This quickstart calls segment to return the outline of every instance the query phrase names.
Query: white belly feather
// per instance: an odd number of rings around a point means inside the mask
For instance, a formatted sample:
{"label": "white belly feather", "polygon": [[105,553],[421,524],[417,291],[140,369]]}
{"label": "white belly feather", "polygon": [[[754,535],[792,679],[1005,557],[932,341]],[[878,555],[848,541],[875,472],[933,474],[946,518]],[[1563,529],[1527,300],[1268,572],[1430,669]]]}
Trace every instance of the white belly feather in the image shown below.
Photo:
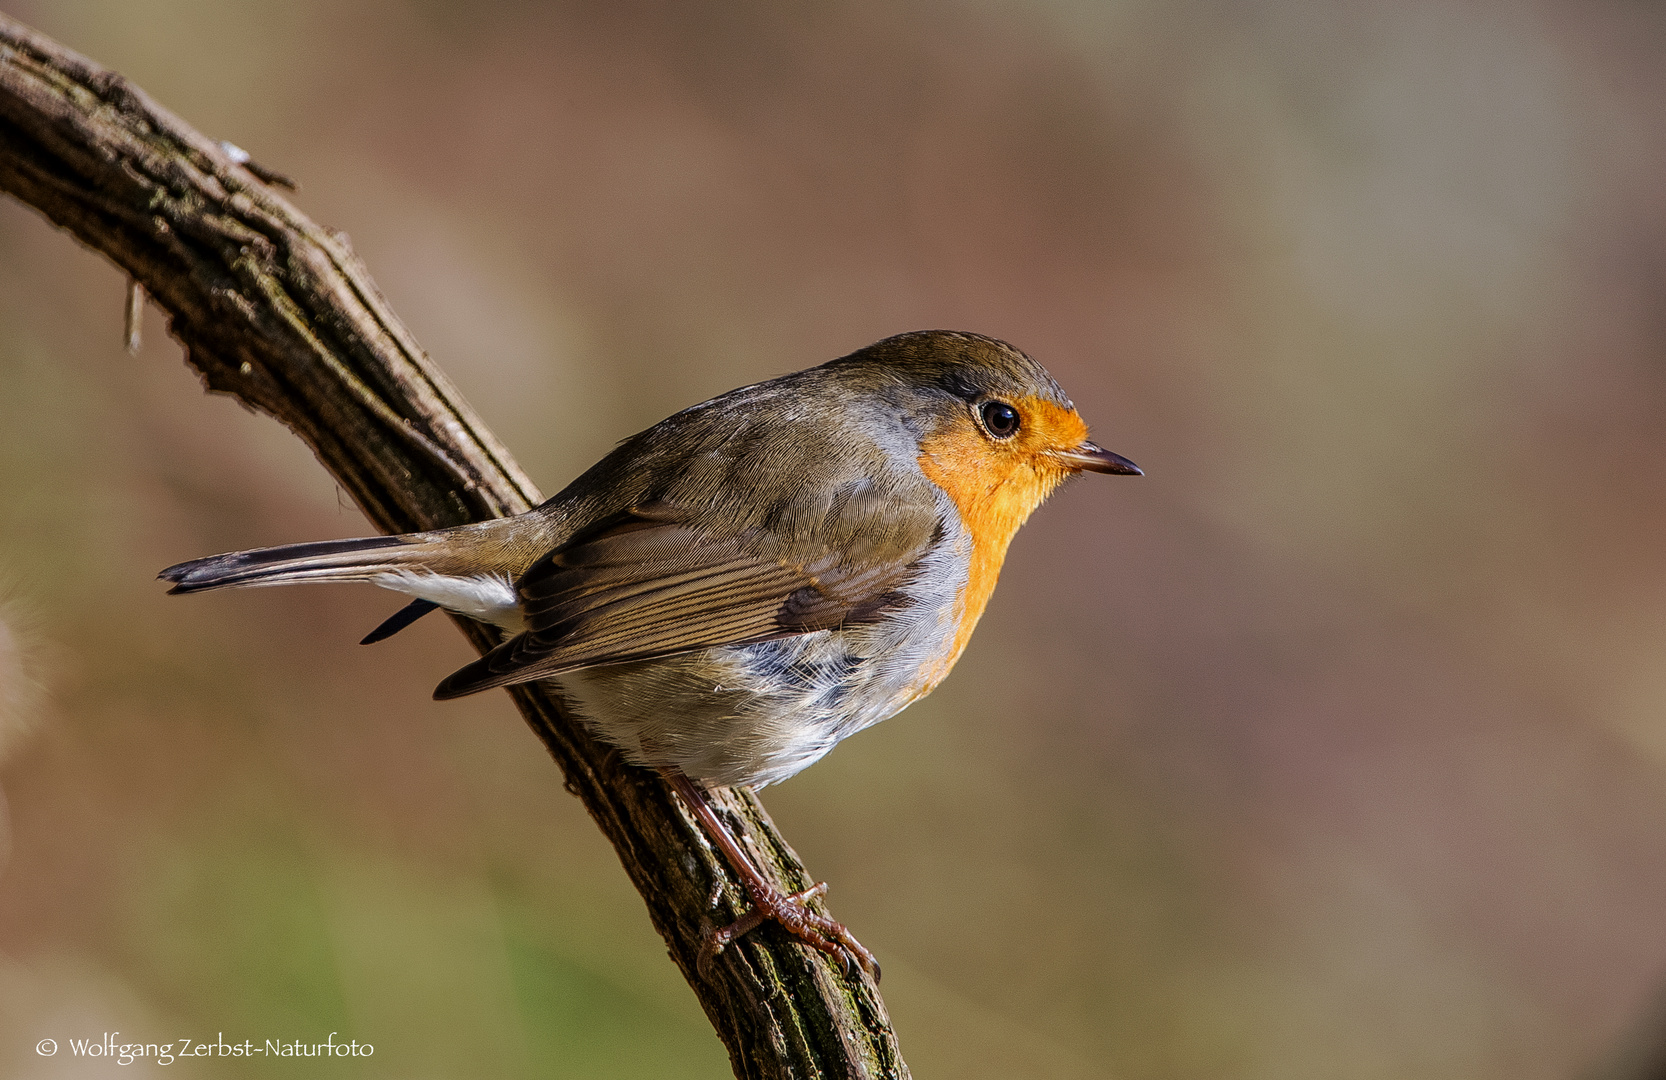
{"label": "white belly feather", "polygon": [[653,767],[671,765],[704,784],[762,786],[788,778],[815,762],[845,737],[894,714],[922,694],[922,676],[948,653],[958,626],[956,602],[965,585],[968,564],[955,543],[945,543],[926,558],[916,579],[903,589],[911,601],[878,621],[754,644],[716,647],[648,662],[603,666],[564,673],[555,680],[581,715],[601,736],[622,748],[633,763]]}

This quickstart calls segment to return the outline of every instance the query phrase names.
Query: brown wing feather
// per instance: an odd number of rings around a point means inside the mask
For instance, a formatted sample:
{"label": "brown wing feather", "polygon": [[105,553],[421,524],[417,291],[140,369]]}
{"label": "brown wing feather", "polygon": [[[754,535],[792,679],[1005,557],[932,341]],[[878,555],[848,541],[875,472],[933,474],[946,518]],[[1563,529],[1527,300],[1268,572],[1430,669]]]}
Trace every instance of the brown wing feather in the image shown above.
{"label": "brown wing feather", "polygon": [[765,529],[714,536],[688,526],[682,513],[663,504],[650,504],[606,520],[535,563],[516,584],[529,629],[441,682],[434,696],[444,699],[547,677],[583,667],[646,660],[719,645],[758,642],[870,620],[907,601],[901,589],[936,535],[932,526],[888,529],[895,539],[882,553],[868,546],[858,566],[824,542],[790,542]]}

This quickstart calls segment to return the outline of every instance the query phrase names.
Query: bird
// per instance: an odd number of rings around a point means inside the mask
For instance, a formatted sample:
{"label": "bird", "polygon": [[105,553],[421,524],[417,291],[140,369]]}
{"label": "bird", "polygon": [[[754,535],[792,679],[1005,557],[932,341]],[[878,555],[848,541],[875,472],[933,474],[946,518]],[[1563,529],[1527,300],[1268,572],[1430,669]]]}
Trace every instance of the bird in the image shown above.
{"label": "bird", "polygon": [[827,885],[785,894],[758,869],[710,804],[713,787],[776,784],[815,763],[843,739],[900,711],[938,686],[960,657],[991,596],[1010,542],[1025,520],[1061,483],[1081,473],[1143,475],[1133,462],[1094,443],[1075,406],[1039,362],[1005,341],[961,330],[901,333],[816,367],[746,386],[686,409],[625,440],[556,495],[521,515],[402,535],[291,544],[201,558],[162,570],[174,593],[319,582],[368,582],[413,599],[363,640],[378,642],[438,608],[502,628],[504,642],[441,681],[433,696],[442,700],[537,680],[553,680],[581,720],[633,764],[660,772],[730,863],[753,904],[738,921],[711,934],[713,953],[767,920],[777,922],[800,942],[878,975],[877,961],[842,924],[808,907]]}

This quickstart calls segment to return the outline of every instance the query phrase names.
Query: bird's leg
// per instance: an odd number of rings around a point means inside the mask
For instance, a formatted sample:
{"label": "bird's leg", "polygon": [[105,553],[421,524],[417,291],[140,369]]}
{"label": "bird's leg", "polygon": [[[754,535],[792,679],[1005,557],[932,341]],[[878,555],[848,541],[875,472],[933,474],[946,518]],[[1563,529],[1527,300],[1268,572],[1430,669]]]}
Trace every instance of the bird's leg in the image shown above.
{"label": "bird's leg", "polygon": [[752,902],[752,908],[733,924],[715,931],[711,943],[714,954],[765,921],[775,921],[801,942],[838,958],[851,973],[857,965],[879,978],[879,967],[874,957],[841,923],[808,909],[808,901],[825,893],[827,886],[824,881],[798,893],[785,893],[764,876],[717,813],[705,789],[675,768],[664,768],[659,771],[699,821],[707,834],[717,845],[739,877]]}

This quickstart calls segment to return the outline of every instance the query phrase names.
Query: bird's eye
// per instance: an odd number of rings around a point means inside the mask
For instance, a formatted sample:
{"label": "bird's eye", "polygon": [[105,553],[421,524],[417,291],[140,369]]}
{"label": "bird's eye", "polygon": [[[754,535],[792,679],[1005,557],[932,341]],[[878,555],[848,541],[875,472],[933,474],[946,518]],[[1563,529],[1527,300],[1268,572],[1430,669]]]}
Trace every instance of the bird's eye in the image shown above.
{"label": "bird's eye", "polygon": [[992,436],[1002,439],[1008,438],[1016,433],[1020,425],[1020,416],[1012,406],[1000,401],[990,401],[981,406],[980,413],[984,425]]}

